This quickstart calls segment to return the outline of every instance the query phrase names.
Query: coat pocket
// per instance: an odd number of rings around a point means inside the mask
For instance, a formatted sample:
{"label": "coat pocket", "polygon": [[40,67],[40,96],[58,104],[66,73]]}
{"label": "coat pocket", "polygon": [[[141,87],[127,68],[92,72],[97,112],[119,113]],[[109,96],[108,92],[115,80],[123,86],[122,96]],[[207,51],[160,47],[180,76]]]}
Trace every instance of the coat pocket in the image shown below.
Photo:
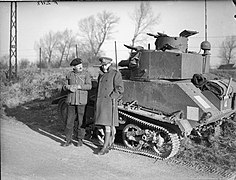
{"label": "coat pocket", "polygon": [[79,93],[80,95],[80,104],[87,104],[87,98],[88,92],[86,91],[81,91],[81,89]]}

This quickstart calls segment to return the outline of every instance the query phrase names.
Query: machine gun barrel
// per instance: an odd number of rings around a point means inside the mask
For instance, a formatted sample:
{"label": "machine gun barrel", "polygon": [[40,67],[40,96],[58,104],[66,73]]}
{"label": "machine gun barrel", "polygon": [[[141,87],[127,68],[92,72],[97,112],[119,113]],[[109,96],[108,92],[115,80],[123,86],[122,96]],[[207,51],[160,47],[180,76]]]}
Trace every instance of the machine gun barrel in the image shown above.
{"label": "machine gun barrel", "polygon": [[160,35],[156,35],[149,33],[147,33],[147,35],[152,36],[155,38],[158,38],[159,36]]}
{"label": "machine gun barrel", "polygon": [[125,44],[123,45],[129,49],[131,49],[137,51],[138,49],[132,46],[130,46]]}

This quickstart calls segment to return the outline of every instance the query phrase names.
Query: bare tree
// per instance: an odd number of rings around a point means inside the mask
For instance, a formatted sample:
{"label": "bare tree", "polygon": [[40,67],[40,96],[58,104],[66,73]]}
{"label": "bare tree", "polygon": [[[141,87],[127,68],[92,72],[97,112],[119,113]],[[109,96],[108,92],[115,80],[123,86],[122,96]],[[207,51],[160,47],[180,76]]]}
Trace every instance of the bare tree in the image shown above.
{"label": "bare tree", "polygon": [[234,35],[232,36],[226,37],[226,39],[222,42],[220,50],[220,55],[218,56],[222,59],[222,63],[225,64],[229,64],[235,62],[236,58],[236,36]]}
{"label": "bare tree", "polygon": [[[150,5],[150,2],[141,2],[138,8],[135,8],[134,12],[133,13],[130,17],[131,19],[134,23],[134,34],[132,40],[131,45],[134,46],[136,41],[138,41],[138,38],[140,36],[147,33],[147,32],[144,31],[151,31],[153,27],[159,23],[160,15],[155,16]],[[142,37],[139,41],[143,41]]]}
{"label": "bare tree", "polygon": [[72,30],[70,30],[66,29],[65,31],[61,32],[58,33],[58,41],[56,47],[59,54],[59,67],[61,67],[63,60],[64,59],[65,59],[65,63],[66,61],[67,63],[68,59],[72,46],[75,46],[76,42],[76,37],[73,35]]}
{"label": "bare tree", "polygon": [[38,50],[40,46],[42,50],[42,59],[46,61],[47,61],[47,62],[50,67],[51,63],[53,54],[53,50],[54,51],[56,50],[56,46],[59,40],[60,35],[59,33],[55,33],[51,31],[50,32],[42,37],[39,41],[40,42],[36,44],[36,47]]}
{"label": "bare tree", "polygon": [[88,62],[92,64],[94,63],[94,54],[92,50],[91,52],[91,48],[90,44],[89,44],[85,42],[79,42],[77,43],[78,47],[78,51],[79,57],[81,57],[82,58],[84,62]]}
{"label": "bare tree", "polygon": [[19,62],[19,68],[21,69],[25,69],[29,67],[30,65],[30,61],[28,59],[24,58],[22,58]]}
{"label": "bare tree", "polygon": [[84,19],[80,20],[78,24],[80,31],[80,36],[81,36],[83,40],[83,44],[86,44],[89,49],[90,49],[92,57],[89,58],[92,60],[98,56],[101,50],[102,44],[103,46],[104,41],[110,39],[113,32],[113,30],[115,26],[119,21],[119,17],[115,16],[113,13],[104,11],[102,13],[98,13],[95,17],[94,15]]}

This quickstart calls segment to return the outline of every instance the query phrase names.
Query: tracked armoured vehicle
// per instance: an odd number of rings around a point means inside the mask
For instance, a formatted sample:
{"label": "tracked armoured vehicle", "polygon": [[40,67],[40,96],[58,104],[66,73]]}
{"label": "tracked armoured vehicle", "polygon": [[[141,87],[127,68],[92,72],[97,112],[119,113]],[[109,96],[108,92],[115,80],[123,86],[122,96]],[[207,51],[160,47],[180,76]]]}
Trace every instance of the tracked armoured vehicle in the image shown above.
{"label": "tracked armoured vehicle", "polygon": [[[208,79],[210,59],[210,44],[207,40],[201,43],[201,49],[203,53],[190,52],[188,49],[188,37],[198,33],[195,31],[183,30],[178,37],[171,37],[165,34],[160,33],[156,34],[146,34],[155,38],[155,49],[145,49],[141,46],[135,47],[124,45],[131,50],[130,57],[126,60],[119,61],[119,69],[122,75],[125,89],[122,100],[119,103],[118,109],[119,115],[119,122],[118,133],[122,138],[123,143],[117,142],[114,147],[116,149],[145,155],[157,158],[164,159],[172,157],[178,152],[181,140],[186,137],[193,139],[204,140],[208,141],[213,136],[218,134],[221,123],[230,118],[234,118],[236,110],[236,94],[231,85],[233,83],[231,79],[225,81],[217,79]],[[95,86],[91,91],[86,113],[86,120],[88,129],[93,122],[94,106],[94,102],[91,97],[97,92]],[[61,96],[52,103],[57,103],[61,114],[64,120],[66,112],[64,100],[65,96]]]}

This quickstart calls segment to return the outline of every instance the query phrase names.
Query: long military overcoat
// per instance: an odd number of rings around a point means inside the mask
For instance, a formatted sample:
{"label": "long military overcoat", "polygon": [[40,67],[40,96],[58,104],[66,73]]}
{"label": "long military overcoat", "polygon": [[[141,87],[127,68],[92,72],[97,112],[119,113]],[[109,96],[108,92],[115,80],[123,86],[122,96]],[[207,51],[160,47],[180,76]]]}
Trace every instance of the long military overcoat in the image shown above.
{"label": "long military overcoat", "polygon": [[[121,98],[124,91],[124,88],[121,73],[117,70],[113,69],[110,67],[107,72],[100,72],[98,78],[98,88],[97,92],[96,109],[95,124],[97,125],[112,126],[117,126],[119,125],[118,120],[118,115],[117,100]],[[112,103],[112,99],[115,99],[114,109]]]}

